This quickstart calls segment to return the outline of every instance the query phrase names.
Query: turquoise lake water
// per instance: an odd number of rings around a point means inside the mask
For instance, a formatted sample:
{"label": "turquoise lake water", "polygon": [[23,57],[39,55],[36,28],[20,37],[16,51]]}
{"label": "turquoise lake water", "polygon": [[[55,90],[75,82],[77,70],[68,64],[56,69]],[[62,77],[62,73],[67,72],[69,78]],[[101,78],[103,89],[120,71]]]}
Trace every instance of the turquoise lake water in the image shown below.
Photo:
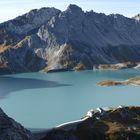
{"label": "turquoise lake water", "polygon": [[96,83],[101,80],[113,79],[116,80],[125,80],[132,77],[140,75],[140,70],[128,69],[130,70],[108,71],[89,71],[73,72],[51,73],[47,74],[41,73],[31,73],[0,76],[0,105],[5,112],[11,117],[23,125],[28,128],[49,128],[68,121],[72,121],[80,118],[85,115],[87,111],[93,108],[110,106],[114,107],[120,105],[140,105],[140,87],[136,86],[125,86],[103,87],[97,86]]}

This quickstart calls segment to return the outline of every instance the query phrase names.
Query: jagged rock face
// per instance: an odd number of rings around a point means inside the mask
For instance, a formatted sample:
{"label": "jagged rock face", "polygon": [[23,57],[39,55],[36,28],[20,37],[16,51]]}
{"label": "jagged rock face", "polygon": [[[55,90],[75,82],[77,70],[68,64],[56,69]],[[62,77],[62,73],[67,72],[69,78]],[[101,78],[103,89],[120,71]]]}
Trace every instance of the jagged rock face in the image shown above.
{"label": "jagged rock face", "polygon": [[[4,69],[8,69],[6,70],[11,73],[14,72],[23,72],[38,71],[44,67],[45,65],[46,67],[46,62],[41,58],[37,55],[39,52],[39,50],[37,46],[36,47],[37,43],[38,43],[43,46],[43,43],[36,37],[35,36],[35,41],[32,42],[32,39],[30,37],[26,37],[25,39],[20,42],[15,46],[11,48],[9,48],[0,55],[4,56],[5,57],[1,57],[1,61],[2,65],[6,60],[7,64],[7,67]],[[40,53],[43,53],[41,51],[40,49]],[[31,45],[33,46],[30,46]],[[3,58],[5,59],[2,59]]]}
{"label": "jagged rock face", "polygon": [[135,62],[140,61],[140,22],[138,22],[134,19],[127,18],[121,15],[111,15],[107,16],[104,14],[99,14],[92,11],[88,12],[84,12],[81,8],[75,5],[70,5],[66,10],[62,12],[54,8],[43,8],[39,10],[33,10],[26,14],[15,19],[1,24],[0,27],[0,47],[3,48],[4,47],[9,48],[0,53],[0,65],[4,65],[6,60],[8,71],[16,72],[33,71],[38,71],[42,69],[52,70],[61,69],[65,69],[70,70],[80,68],[87,69],[91,69],[94,64],[110,64],[115,63],[126,62],[130,61]]}
{"label": "jagged rock face", "polygon": [[[81,9],[75,6],[70,6],[67,10],[59,14],[59,16],[51,20],[47,25],[40,29],[38,34],[41,38],[47,42],[49,42],[50,46],[60,46],[61,50],[66,50],[64,44],[66,43],[70,45],[73,51],[66,55],[63,51],[57,55],[57,60],[60,59],[59,64],[61,64],[61,60],[65,61],[65,63],[69,63],[70,67],[70,61],[72,61],[74,66],[79,63],[83,63],[87,68],[91,68],[93,64],[110,63],[115,63],[129,61],[139,61],[139,55],[140,53],[139,48],[140,40],[139,42],[140,28],[140,24],[137,24],[134,20],[126,18],[120,15],[115,15],[107,16],[102,14],[98,14],[91,12],[84,13]],[[137,30],[133,31],[135,27]],[[61,57],[61,53],[62,55],[64,57]],[[124,54],[125,51],[125,56]]]}
{"label": "jagged rock face", "polygon": [[0,140],[29,140],[31,136],[31,133],[23,127],[18,123],[16,122],[12,119],[7,116],[2,110],[1,108],[0,110]]}
{"label": "jagged rock face", "polygon": [[38,28],[43,24],[47,23],[52,17],[57,15],[60,11],[60,10],[53,8],[42,8],[38,10],[36,9],[32,10],[28,13],[24,15],[18,17],[13,20],[11,20],[7,22],[2,23],[0,27],[1,28],[5,28],[7,31],[15,33],[19,35],[23,35],[31,33],[31,31],[32,31]]}
{"label": "jagged rock face", "polygon": [[22,16],[20,16],[14,19],[7,22],[2,23],[0,26],[0,34],[1,36],[0,41],[1,45],[2,43],[11,44],[15,44],[26,36],[28,36],[37,32],[40,26],[48,22],[53,16],[57,15],[60,11],[54,8],[42,8],[38,10],[36,9],[32,10],[28,13]]}

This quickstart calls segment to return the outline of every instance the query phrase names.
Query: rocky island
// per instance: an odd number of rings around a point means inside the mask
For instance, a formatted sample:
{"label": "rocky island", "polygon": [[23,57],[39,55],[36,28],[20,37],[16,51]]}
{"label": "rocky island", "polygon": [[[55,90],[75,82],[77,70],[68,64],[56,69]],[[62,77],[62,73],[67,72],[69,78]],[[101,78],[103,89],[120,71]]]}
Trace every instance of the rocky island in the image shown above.
{"label": "rocky island", "polygon": [[123,85],[127,85],[132,84],[130,85],[140,86],[140,76],[136,76],[138,77],[131,78],[127,80],[123,81],[107,80],[102,81],[98,82],[97,81],[97,85],[102,86],[112,86]]}
{"label": "rocky island", "polygon": [[39,131],[35,133],[28,130],[12,119],[10,118],[0,109],[0,140],[88,140],[120,140],[139,140],[140,138],[140,107],[131,106],[127,107],[123,106],[120,106],[116,108],[96,108],[98,109],[88,111],[86,115],[81,119],[77,121],[66,123],[49,130],[45,131]]}

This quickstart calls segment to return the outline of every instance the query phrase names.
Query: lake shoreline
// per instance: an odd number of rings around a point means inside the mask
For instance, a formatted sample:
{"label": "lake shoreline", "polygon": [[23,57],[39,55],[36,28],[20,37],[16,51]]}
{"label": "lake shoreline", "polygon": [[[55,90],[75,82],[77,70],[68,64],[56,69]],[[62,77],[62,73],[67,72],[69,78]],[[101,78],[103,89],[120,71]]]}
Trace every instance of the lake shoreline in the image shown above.
{"label": "lake shoreline", "polygon": [[[132,138],[133,138],[138,135],[140,136],[138,132],[140,131],[140,121],[138,117],[137,118],[133,124],[133,121],[132,121],[136,116],[140,116],[140,107],[136,106],[119,106],[114,108],[108,107],[104,108],[100,108],[89,110],[83,119],[82,119],[75,121],[62,124],[51,129],[44,130],[42,131],[39,130],[36,132],[35,133],[31,131],[33,135],[31,139],[36,140],[45,140],[49,138],[50,140],[57,137],[62,139],[63,140],[66,135],[72,140],[79,140],[80,136],[83,132],[85,136],[85,137],[82,138],[82,140],[87,138],[89,134],[85,131],[80,130],[78,129],[84,127],[84,130],[86,130],[86,129],[91,131],[90,133],[94,133],[91,130],[91,125],[93,122],[95,128],[94,132],[99,139],[101,134],[105,138],[106,136],[107,140],[112,140],[112,134],[115,137],[122,137],[119,133],[114,135],[115,132],[116,133],[120,131],[123,133],[125,131],[126,138],[131,138],[131,133],[133,133]],[[107,130],[109,131],[103,129],[105,124],[109,126],[111,130]],[[102,127],[102,131],[99,134],[98,129],[98,127],[101,129]],[[76,137],[75,136],[75,132],[78,132],[76,131],[80,131],[80,135],[76,133]],[[95,124],[99,124],[98,123],[101,125],[96,128]],[[79,137],[78,139],[76,139],[74,138]],[[87,125],[89,128],[87,129]],[[124,124],[125,126],[125,127],[123,126]],[[114,129],[111,128],[114,127]],[[88,138],[89,140],[91,139],[89,138]],[[114,123],[111,122],[113,121]],[[137,125],[136,123],[137,120]]]}
{"label": "lake shoreline", "polygon": [[94,70],[92,71],[100,70],[104,71],[108,70],[113,71],[127,69],[139,69],[140,67],[140,62],[123,62],[123,63],[105,64],[93,64],[93,67],[87,68],[83,67],[85,68],[81,67],[83,68],[77,68],[77,67],[73,69],[64,68],[60,69],[49,69],[45,67],[44,69],[37,71],[12,71],[5,68],[0,68],[0,75],[9,75],[16,74],[29,73],[33,72],[33,73],[37,72],[46,73],[53,73],[68,72],[79,71]]}

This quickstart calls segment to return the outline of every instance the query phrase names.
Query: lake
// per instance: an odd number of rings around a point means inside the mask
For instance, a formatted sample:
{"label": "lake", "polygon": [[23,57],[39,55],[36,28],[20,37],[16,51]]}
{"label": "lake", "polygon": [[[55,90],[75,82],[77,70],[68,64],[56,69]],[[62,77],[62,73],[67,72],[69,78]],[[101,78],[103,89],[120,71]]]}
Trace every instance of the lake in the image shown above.
{"label": "lake", "polygon": [[128,85],[129,86],[101,87],[96,85],[97,81],[110,79],[119,80],[125,80],[132,77],[140,75],[140,70],[128,69],[127,70],[109,71],[91,71],[71,72],[49,73],[50,74],[40,73],[28,73],[0,76],[0,105],[5,112],[11,117],[23,125],[28,128],[49,128],[68,121],[72,121],[80,118],[85,115],[87,111],[93,108],[110,106],[113,107],[120,105],[140,105],[140,87]]}

